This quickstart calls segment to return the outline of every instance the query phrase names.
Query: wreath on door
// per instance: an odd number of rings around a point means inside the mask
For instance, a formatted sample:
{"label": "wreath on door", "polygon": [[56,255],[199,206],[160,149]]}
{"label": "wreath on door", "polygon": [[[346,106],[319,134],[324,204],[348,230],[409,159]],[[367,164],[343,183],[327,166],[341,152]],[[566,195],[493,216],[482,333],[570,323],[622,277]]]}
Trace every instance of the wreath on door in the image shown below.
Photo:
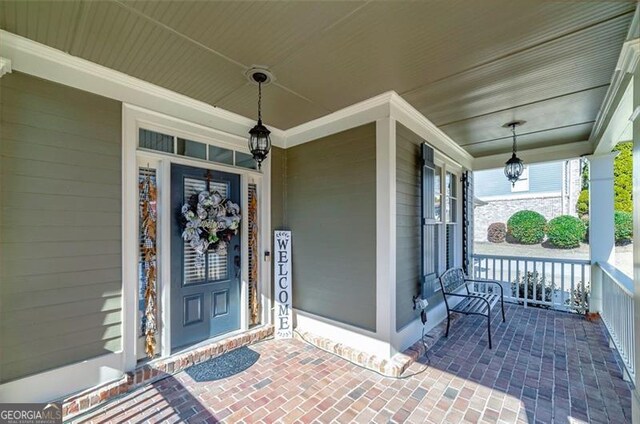
{"label": "wreath on door", "polygon": [[205,255],[210,251],[221,255],[226,254],[228,244],[233,236],[237,234],[241,220],[240,209],[239,205],[224,197],[217,191],[203,191],[197,194],[192,195],[188,202],[182,206],[183,227],[182,238],[196,251],[195,268],[202,268],[205,263]]}

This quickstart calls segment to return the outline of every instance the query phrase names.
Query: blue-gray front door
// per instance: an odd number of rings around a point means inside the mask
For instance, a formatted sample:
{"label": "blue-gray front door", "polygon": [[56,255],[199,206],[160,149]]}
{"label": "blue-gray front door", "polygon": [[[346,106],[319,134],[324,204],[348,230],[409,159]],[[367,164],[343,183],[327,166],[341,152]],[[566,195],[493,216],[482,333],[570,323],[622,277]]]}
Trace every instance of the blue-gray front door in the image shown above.
{"label": "blue-gray front door", "polygon": [[227,255],[221,255],[211,252],[207,253],[204,267],[195,267],[195,252],[182,238],[181,208],[193,195],[205,190],[218,191],[223,196],[240,205],[240,179],[239,175],[174,164],[171,169],[171,208],[172,212],[171,259],[171,341],[172,349],[181,348],[238,329],[240,325],[240,283],[241,261],[240,234],[234,236],[228,246]]}

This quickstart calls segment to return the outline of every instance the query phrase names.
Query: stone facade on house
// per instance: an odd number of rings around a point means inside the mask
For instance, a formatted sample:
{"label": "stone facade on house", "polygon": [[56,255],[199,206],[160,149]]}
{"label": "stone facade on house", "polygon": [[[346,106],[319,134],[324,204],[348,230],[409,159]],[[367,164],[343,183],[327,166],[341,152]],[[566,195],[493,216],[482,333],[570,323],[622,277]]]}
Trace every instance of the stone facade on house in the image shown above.
{"label": "stone facade on house", "polygon": [[[477,195],[477,201],[474,210],[474,241],[479,242],[487,242],[487,231],[490,224],[498,222],[506,223],[509,218],[516,212],[523,210],[531,210],[540,213],[548,220],[561,215],[576,215],[576,203],[581,190],[581,159],[574,159],[557,163],[561,169],[557,175],[560,179],[551,191],[538,191],[534,180],[537,176],[532,169],[530,186],[532,190],[487,196]],[[494,174],[478,172],[476,176],[476,186],[482,186],[484,178],[495,178]]]}

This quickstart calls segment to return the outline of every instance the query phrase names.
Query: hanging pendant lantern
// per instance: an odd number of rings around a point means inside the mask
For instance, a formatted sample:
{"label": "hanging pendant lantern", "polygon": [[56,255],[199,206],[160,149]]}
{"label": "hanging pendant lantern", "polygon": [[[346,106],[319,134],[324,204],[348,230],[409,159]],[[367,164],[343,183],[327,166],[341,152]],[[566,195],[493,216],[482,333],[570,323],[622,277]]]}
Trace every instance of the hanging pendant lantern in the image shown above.
{"label": "hanging pendant lantern", "polygon": [[512,129],[513,144],[512,149],[512,156],[505,164],[504,172],[506,177],[512,184],[513,187],[517,181],[518,181],[524,170],[524,164],[522,160],[517,157],[517,147],[516,134],[515,127],[522,125],[526,122],[524,121],[513,121],[503,125],[503,127]]}
{"label": "hanging pendant lantern", "polygon": [[258,85],[258,120],[256,125],[249,131],[250,137],[249,136],[248,146],[251,153],[258,166],[258,169],[261,169],[261,163],[266,159],[271,147],[270,132],[267,127],[263,125],[261,117],[261,101],[262,95],[261,90],[262,84],[268,80],[268,75],[265,73],[257,70],[249,75]]}

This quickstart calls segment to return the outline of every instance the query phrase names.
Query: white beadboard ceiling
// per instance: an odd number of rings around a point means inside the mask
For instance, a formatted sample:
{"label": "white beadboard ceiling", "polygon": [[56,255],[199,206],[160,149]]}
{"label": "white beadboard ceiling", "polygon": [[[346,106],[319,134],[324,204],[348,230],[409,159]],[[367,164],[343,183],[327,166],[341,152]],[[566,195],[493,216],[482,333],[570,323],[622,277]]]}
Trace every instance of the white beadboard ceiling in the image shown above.
{"label": "white beadboard ceiling", "polygon": [[228,110],[256,118],[256,88],[248,83],[243,74],[252,65],[268,66],[276,75],[276,82],[265,88],[263,113],[266,123],[284,130],[389,90],[395,90],[473,155],[478,157],[510,151],[509,130],[500,127],[507,121],[518,118],[529,122],[519,130],[522,149],[587,140],[611,79],[620,50],[629,29],[636,2],[580,2],[524,0],[461,0],[410,2],[335,1],[243,2],[92,0],[60,1],[0,1],[0,28]]}

